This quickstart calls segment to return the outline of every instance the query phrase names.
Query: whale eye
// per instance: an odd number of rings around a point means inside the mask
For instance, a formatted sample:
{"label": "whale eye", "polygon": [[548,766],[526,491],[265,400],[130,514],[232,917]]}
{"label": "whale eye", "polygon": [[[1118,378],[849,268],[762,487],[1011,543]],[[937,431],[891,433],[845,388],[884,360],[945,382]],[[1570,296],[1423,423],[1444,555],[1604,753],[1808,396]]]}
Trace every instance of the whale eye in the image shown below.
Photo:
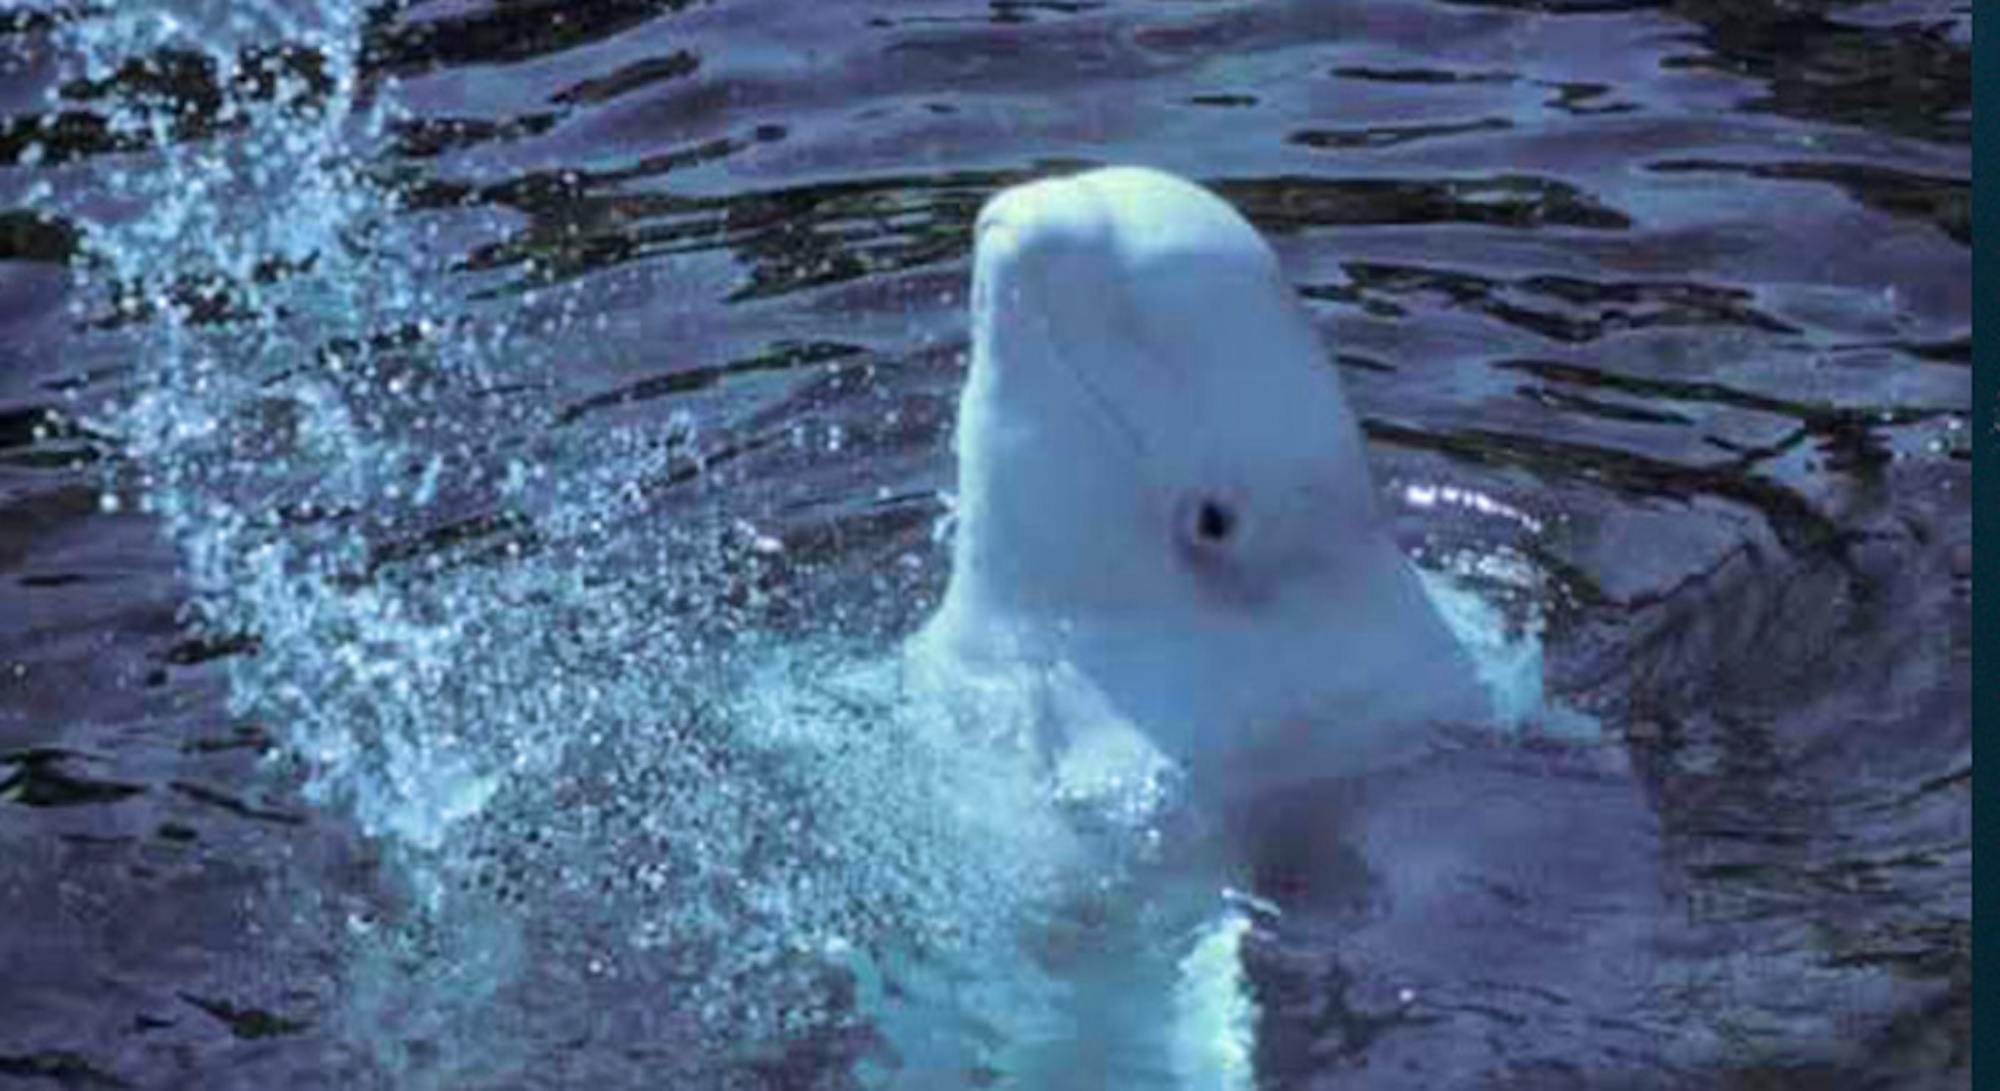
{"label": "whale eye", "polygon": [[1195,518],[1195,533],[1197,540],[1219,543],[1229,540],[1235,529],[1236,516],[1232,507],[1216,499],[1206,499],[1198,503]]}
{"label": "whale eye", "polygon": [[1243,516],[1240,506],[1234,498],[1214,493],[1200,493],[1183,498],[1179,506],[1177,534],[1183,547],[1199,553],[1207,553],[1228,549],[1242,536]]}

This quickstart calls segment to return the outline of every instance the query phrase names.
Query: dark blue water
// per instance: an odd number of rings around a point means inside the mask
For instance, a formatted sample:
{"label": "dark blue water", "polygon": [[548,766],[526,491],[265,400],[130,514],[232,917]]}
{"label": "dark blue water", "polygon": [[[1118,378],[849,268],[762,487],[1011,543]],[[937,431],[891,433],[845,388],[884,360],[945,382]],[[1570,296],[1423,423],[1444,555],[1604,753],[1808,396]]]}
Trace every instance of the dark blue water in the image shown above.
{"label": "dark blue water", "polygon": [[[843,1087],[856,1057],[884,1057],[841,950],[960,950],[1052,880],[1035,822],[938,819],[974,785],[834,676],[908,632],[942,587],[951,405],[961,378],[971,217],[998,187],[1095,163],[1146,163],[1210,183],[1266,232],[1329,338],[1413,555],[1483,595],[1540,644],[1551,701],[1602,726],[1596,741],[1477,742],[1373,794],[1338,850],[1292,868],[1358,878],[1326,913],[1263,922],[1242,957],[1264,1015],[1259,1071],[1275,1087],[1969,1087],[1970,4],[1443,0],[769,3],[655,0],[25,4],[0,12],[0,1087]],[[1408,502],[1438,485],[1488,506]]]}

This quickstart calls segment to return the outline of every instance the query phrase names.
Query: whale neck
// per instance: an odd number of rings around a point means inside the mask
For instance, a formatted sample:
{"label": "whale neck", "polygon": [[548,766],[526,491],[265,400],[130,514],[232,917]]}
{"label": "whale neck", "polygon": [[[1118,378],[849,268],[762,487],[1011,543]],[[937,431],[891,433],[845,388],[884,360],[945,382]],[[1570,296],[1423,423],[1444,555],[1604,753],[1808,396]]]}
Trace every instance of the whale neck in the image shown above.
{"label": "whale neck", "polygon": [[1208,612],[1052,613],[1035,604],[1021,609],[968,580],[954,580],[946,600],[919,636],[917,643],[978,674],[1061,666],[1102,695],[1104,705],[1145,733],[1166,755],[1200,777],[1229,785],[1229,795],[1253,795],[1298,780],[1349,775],[1397,762],[1416,753],[1428,724],[1478,721],[1490,715],[1492,702],[1467,653],[1434,610],[1407,560],[1387,546],[1366,567],[1341,569],[1339,577],[1288,588],[1284,601],[1238,616]]}

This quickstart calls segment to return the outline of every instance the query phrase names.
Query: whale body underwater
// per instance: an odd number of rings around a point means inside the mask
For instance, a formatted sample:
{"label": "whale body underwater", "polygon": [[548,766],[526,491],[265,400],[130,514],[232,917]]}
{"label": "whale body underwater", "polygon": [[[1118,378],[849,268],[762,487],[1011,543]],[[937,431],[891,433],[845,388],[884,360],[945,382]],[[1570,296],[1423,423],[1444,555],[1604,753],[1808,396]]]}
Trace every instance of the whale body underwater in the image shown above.
{"label": "whale body underwater", "polygon": [[[1170,777],[1177,802],[1221,830],[1139,898],[1173,905],[1145,938],[1055,971],[1070,1007],[1042,1023],[1045,1048],[976,1063],[1011,1087],[1249,1087],[1252,1022],[1232,946],[1248,920],[1219,897],[1225,887],[1257,892],[1269,860],[1311,869],[1313,808],[1295,805],[1318,785],[1393,765],[1420,752],[1428,725],[1492,720],[1495,697],[1391,536],[1336,367],[1265,240],[1218,195],[1151,168],[1115,167],[1015,186],[989,199],[976,220],[971,299],[971,354],[955,430],[958,481],[949,582],[935,613],[902,647],[904,682],[970,716],[999,715],[981,695],[1004,694],[1058,788],[1080,796]],[[890,1086],[952,1086],[936,1068],[957,1062],[910,1060]],[[922,1038],[882,1021],[891,1042]]]}

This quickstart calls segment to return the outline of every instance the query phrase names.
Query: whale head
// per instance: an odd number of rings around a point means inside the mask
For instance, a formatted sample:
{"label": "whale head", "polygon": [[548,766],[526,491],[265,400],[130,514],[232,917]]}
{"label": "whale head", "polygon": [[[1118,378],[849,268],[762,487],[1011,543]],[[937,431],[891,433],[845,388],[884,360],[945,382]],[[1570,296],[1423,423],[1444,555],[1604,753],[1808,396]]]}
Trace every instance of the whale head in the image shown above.
{"label": "whale head", "polygon": [[1114,168],[1019,186],[993,197],[976,220],[970,364],[957,418],[958,504],[950,585],[925,637],[968,664],[1019,658],[1069,666],[1170,756],[1200,768],[1293,761],[1301,748],[1322,754],[1327,773],[1381,752],[1385,735],[1353,726],[1479,714],[1481,707],[1466,657],[1439,620],[1381,519],[1355,420],[1335,368],[1266,242],[1222,199],[1195,184],[1146,168]]}

